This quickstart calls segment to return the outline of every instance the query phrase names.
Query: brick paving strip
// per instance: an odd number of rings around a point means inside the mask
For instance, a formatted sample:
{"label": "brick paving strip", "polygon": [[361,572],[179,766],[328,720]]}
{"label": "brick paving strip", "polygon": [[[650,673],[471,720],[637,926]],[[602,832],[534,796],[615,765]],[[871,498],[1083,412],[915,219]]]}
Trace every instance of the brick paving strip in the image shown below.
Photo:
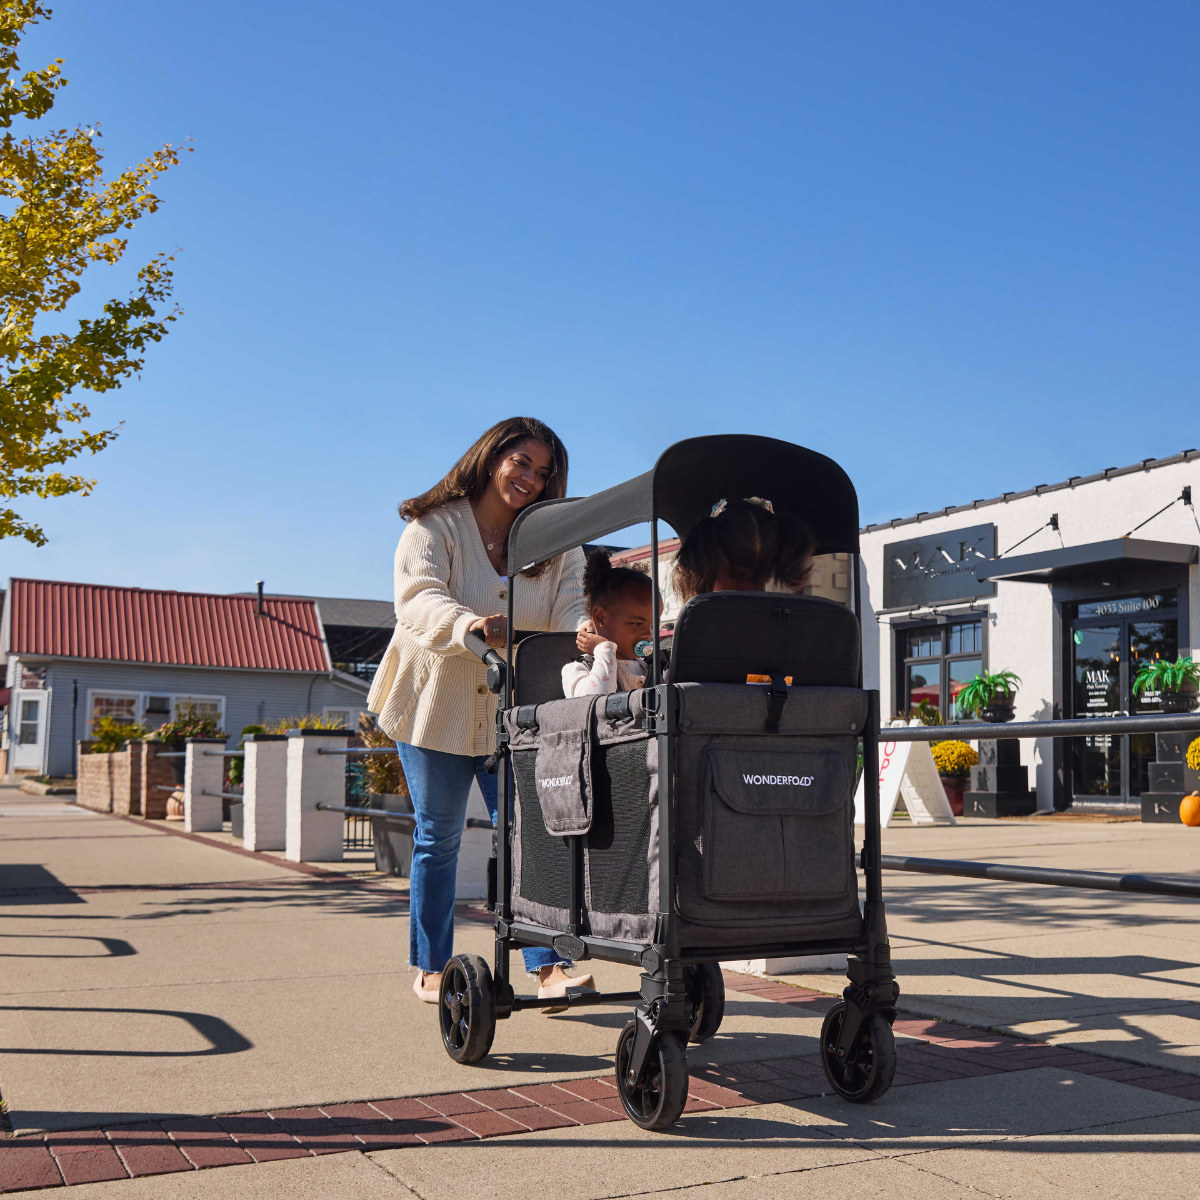
{"label": "brick paving strip", "polygon": [[[202,1117],[175,1117],[92,1130],[21,1136],[0,1143],[0,1193],[357,1150],[366,1152],[625,1120],[615,1083],[609,1076],[508,1088]],[[1200,1078],[930,1019],[899,1016],[894,1025],[902,1040],[894,1087],[1048,1067],[1082,1073],[1189,1100],[1200,1100]],[[702,1068],[691,1075],[687,1112],[712,1111],[803,1099],[827,1094],[828,1088],[817,1054]],[[836,1000],[829,995],[753,977],[726,975],[729,990],[789,1006],[821,1017]]]}

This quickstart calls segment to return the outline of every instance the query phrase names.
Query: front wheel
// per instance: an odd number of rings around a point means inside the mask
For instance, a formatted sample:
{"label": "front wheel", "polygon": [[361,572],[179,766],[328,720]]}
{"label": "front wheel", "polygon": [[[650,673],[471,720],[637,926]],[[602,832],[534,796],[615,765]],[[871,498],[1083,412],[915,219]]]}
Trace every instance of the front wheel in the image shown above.
{"label": "front wheel", "polygon": [[826,1077],[836,1092],[852,1102],[867,1103],[884,1094],[891,1085],[896,1069],[896,1051],[894,1035],[890,1024],[881,1013],[871,1013],[864,1019],[857,1039],[844,1058],[839,1058],[837,1046],[847,1011],[846,1003],[842,1000],[826,1014],[821,1031],[821,1059]]}
{"label": "front wheel", "polygon": [[478,955],[457,955],[443,969],[439,1000],[439,1020],[444,1047],[452,1059],[463,1064],[471,1064],[485,1057],[490,1049],[496,1028],[496,1008],[492,976],[487,963]]}
{"label": "front wheel", "polygon": [[703,963],[687,966],[687,987],[688,999],[692,1006],[692,1017],[689,1029],[688,1040],[694,1044],[701,1044],[716,1034],[722,1022],[725,1003],[725,988],[720,963]]}
{"label": "front wheel", "polygon": [[671,1033],[657,1035],[649,1053],[641,1083],[633,1088],[628,1084],[627,1075],[638,1022],[632,1021],[624,1028],[619,1038],[616,1053],[616,1075],[619,1094],[627,1115],[640,1128],[660,1132],[676,1122],[684,1110],[688,1095],[688,1074],[682,1036]]}

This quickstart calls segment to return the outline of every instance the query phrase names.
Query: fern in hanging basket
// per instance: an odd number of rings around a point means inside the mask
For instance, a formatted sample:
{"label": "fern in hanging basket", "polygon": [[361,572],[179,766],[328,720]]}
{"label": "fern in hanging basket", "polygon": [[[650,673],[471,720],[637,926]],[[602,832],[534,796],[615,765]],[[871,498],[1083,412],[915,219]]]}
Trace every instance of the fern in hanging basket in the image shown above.
{"label": "fern in hanging basket", "polygon": [[1010,704],[1022,680],[1013,671],[1005,669],[995,672],[983,672],[970,679],[958,693],[955,699],[959,714],[968,714],[977,713],[993,704]]}
{"label": "fern in hanging basket", "polygon": [[1179,692],[1190,686],[1195,687],[1200,680],[1200,664],[1195,663],[1190,656],[1181,656],[1173,661],[1158,658],[1140,669],[1132,685],[1134,693],[1140,696],[1146,692]]}

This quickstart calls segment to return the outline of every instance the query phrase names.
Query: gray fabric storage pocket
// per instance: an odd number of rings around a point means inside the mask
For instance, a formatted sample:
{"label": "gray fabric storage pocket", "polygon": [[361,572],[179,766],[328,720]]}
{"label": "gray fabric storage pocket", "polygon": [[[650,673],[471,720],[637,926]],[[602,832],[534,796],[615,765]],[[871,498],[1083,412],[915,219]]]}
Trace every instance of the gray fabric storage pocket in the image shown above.
{"label": "gray fabric storage pocket", "polygon": [[845,834],[846,806],[852,801],[852,779],[848,757],[834,750],[781,750],[713,745],[707,750],[703,846],[703,896],[714,901],[777,901],[841,895],[846,889],[850,860]]}
{"label": "gray fabric storage pocket", "polygon": [[534,781],[547,832],[558,837],[587,833],[592,824],[591,781],[591,743],[590,720],[585,728],[541,734],[534,767]]}

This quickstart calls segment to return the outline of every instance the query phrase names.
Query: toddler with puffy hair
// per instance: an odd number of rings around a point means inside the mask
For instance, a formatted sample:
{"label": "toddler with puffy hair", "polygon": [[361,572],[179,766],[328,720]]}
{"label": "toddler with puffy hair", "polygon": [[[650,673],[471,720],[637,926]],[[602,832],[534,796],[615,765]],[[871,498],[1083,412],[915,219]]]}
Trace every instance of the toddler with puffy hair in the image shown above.
{"label": "toddler with puffy hair", "polygon": [[561,671],[565,698],[635,690],[645,686],[646,668],[635,651],[639,642],[645,642],[652,636],[651,581],[647,574],[637,569],[613,565],[607,551],[595,550],[587,558],[583,578],[585,605],[595,632],[581,630],[576,642],[583,654],[582,660],[566,664]]}

